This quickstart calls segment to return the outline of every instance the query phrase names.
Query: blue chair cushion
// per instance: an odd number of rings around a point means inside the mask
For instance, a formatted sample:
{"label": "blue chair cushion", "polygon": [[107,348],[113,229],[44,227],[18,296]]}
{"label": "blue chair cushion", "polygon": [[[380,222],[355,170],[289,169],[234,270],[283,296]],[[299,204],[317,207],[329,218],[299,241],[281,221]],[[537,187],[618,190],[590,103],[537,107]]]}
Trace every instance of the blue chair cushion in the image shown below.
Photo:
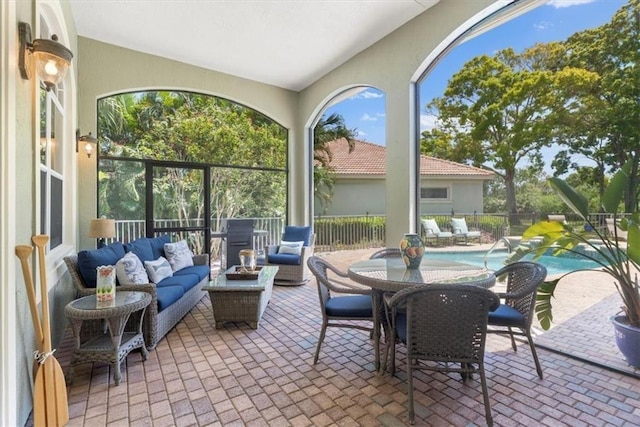
{"label": "blue chair cushion", "polygon": [[500,304],[500,305],[494,312],[489,312],[488,325],[503,326],[526,327],[526,318],[518,311],[512,307],[504,304]]}
{"label": "blue chair cushion", "polygon": [[325,306],[326,313],[328,316],[361,318],[368,317],[372,317],[372,300],[371,296],[365,295],[354,295],[352,296],[347,296],[333,297],[328,300]]}
{"label": "blue chair cushion", "polygon": [[174,272],[173,275],[175,277],[179,277],[183,275],[190,274],[198,276],[198,282],[205,278],[205,277],[209,277],[210,273],[210,269],[208,265],[193,265]]}
{"label": "blue chair cushion", "polygon": [[114,243],[96,250],[83,250],[78,253],[78,266],[80,273],[88,288],[96,288],[96,267],[104,265],[111,265],[115,266],[118,261],[125,256],[125,250],[123,246],[120,242],[114,242]]}
{"label": "blue chair cushion", "polygon": [[398,338],[401,342],[406,343],[407,341],[407,317],[406,312],[398,312],[396,316],[396,333]]}
{"label": "blue chair cushion", "polygon": [[164,255],[164,244],[171,242],[169,234],[153,238],[149,238],[143,237],[135,240],[124,245],[125,251],[134,253],[139,257],[143,264],[146,261],[153,261]]}
{"label": "blue chair cushion", "polygon": [[301,260],[301,256],[292,254],[272,254],[274,255],[269,255],[268,259],[270,264],[298,265],[300,265]]}
{"label": "blue chair cushion", "polygon": [[183,296],[185,292],[183,287],[178,285],[173,286],[169,286],[157,287],[158,312],[160,312],[171,305],[178,300]]}
{"label": "blue chair cushion", "polygon": [[312,232],[312,228],[309,226],[286,226],[284,232],[282,240],[287,241],[303,241],[306,247],[310,246],[311,242]]}

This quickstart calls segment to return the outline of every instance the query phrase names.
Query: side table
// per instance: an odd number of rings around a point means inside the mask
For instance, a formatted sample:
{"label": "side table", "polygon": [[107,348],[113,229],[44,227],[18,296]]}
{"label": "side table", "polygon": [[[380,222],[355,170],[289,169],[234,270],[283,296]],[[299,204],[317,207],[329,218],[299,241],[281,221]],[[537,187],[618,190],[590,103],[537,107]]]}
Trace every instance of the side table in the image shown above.
{"label": "side table", "polygon": [[[122,362],[133,349],[140,348],[143,360],[147,359],[148,354],[142,332],[142,328],[144,313],[151,300],[151,295],[145,292],[136,292],[122,291],[116,293],[115,301],[108,307],[98,306],[95,295],[86,296],[70,302],[65,308],[65,314],[70,322],[74,336],[74,353],[67,375],[67,383],[72,384],[75,365],[86,363],[101,362],[112,364],[114,368],[114,379],[115,385],[119,385],[121,374],[120,366]],[[85,340],[81,333],[84,321],[104,319],[108,328],[108,333],[103,329],[95,333],[90,333]],[[140,315],[136,317],[134,324],[128,327],[133,331],[125,331],[125,327],[132,313],[137,312],[141,311]]]}

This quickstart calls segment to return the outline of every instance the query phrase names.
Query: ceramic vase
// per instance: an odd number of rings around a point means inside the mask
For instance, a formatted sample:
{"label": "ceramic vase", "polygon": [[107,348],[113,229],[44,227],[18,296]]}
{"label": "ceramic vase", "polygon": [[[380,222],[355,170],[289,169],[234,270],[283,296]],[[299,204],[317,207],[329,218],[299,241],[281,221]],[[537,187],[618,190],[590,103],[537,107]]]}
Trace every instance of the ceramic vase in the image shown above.
{"label": "ceramic vase", "polygon": [[400,249],[402,254],[402,258],[407,268],[414,269],[418,269],[422,260],[424,252],[424,245],[419,235],[416,234],[406,233],[400,243]]}

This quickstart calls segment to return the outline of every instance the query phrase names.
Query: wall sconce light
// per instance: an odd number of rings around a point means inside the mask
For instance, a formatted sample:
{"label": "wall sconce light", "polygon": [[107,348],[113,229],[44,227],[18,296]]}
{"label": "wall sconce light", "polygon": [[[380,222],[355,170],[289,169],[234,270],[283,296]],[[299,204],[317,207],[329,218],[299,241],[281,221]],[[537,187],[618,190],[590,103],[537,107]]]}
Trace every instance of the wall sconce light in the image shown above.
{"label": "wall sconce light", "polygon": [[27,61],[27,50],[34,57],[36,70],[38,74],[45,84],[47,90],[56,85],[63,79],[70,65],[73,55],[69,49],[57,41],[57,36],[53,35],[51,40],[45,39],[40,39],[32,40],[31,29],[28,23],[19,22],[19,39],[20,43],[19,54],[19,67],[22,79],[30,80],[31,74]]}
{"label": "wall sconce light", "polygon": [[90,158],[93,151],[93,147],[91,144],[97,144],[98,140],[93,136],[90,131],[88,135],[80,135],[80,129],[76,129],[76,153],[80,152],[79,151],[79,146],[80,142],[87,142],[84,148],[88,158]]}

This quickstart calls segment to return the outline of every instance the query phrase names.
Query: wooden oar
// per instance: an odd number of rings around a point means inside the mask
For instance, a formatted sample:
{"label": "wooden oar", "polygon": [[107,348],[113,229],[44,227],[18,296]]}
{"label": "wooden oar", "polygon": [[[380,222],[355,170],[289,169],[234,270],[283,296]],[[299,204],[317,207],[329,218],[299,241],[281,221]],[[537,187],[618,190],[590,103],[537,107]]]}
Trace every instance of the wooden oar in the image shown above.
{"label": "wooden oar", "polygon": [[27,290],[27,294],[31,315],[35,330],[38,347],[38,351],[42,352],[44,343],[43,340],[43,334],[42,327],[37,306],[34,285],[28,260],[33,251],[33,246],[19,245],[15,249],[15,255],[19,258],[21,265],[25,283]]}
{"label": "wooden oar", "polygon": [[[34,391],[34,425],[63,426],[67,424],[69,419],[66,386],[64,375],[58,361],[52,354],[49,310],[48,293],[46,275],[45,250],[49,237],[45,235],[37,235],[32,237],[32,242],[36,245],[38,252],[40,275],[42,314],[43,347],[41,352],[44,358],[36,375]],[[35,410],[35,402],[38,398],[43,400],[45,409],[44,419],[35,418],[39,415]]]}

